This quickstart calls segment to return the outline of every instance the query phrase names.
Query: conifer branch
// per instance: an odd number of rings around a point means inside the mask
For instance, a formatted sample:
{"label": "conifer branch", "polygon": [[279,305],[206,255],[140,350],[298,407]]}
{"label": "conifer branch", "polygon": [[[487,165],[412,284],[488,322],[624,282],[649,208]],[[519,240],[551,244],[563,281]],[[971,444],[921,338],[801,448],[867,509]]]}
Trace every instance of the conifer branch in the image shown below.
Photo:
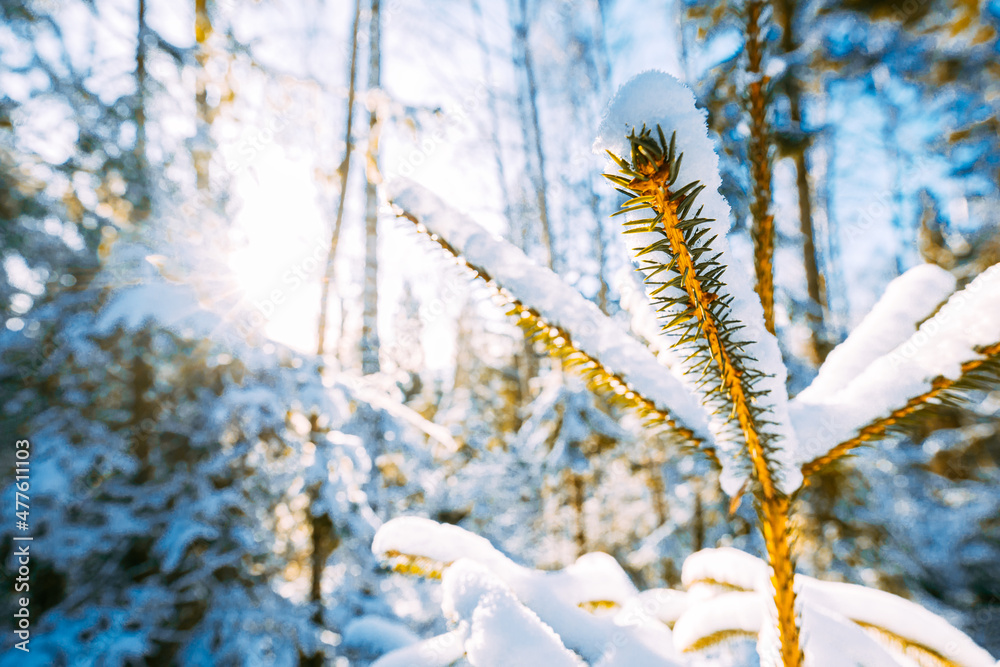
{"label": "conifer branch", "polygon": [[960,376],[954,380],[944,377],[939,377],[932,381],[930,390],[908,400],[905,404],[888,415],[875,420],[859,429],[854,437],[838,444],[825,454],[810,461],[802,466],[802,472],[806,479],[805,484],[809,484],[809,477],[818,473],[827,466],[851,454],[854,449],[866,443],[876,441],[895,434],[904,434],[912,431],[914,426],[930,413],[943,406],[956,405],[966,402],[969,392],[993,388],[1000,384],[1000,341],[991,345],[977,349],[982,358],[969,360],[962,364]]}
{"label": "conifer branch", "polygon": [[769,79],[762,74],[763,44],[761,38],[761,21],[765,3],[760,1],[752,1],[747,4],[747,29],[746,50],[748,61],[747,71],[752,75],[748,87],[747,107],[750,120],[750,134],[748,152],[753,188],[750,210],[753,219],[751,233],[754,246],[755,288],[760,297],[764,312],[765,326],[770,333],[774,334],[774,286],[773,263],[775,237],[774,220],[770,207],[772,197],[771,186],[771,137],[767,117],[767,86]]}
{"label": "conifer branch", "polygon": [[741,641],[751,641],[757,639],[759,633],[740,630],[723,630],[700,638],[694,643],[683,648],[683,653],[697,653],[709,650],[731,642]]}
{"label": "conifer branch", "polygon": [[[741,349],[746,343],[735,336],[741,325],[732,318],[729,309],[731,297],[725,296],[723,278],[726,267],[718,262],[719,254],[711,255],[713,238],[706,239],[710,219],[700,217],[701,209],[694,211],[695,200],[704,187],[697,180],[682,186],[675,186],[683,156],[676,153],[676,135],[668,145],[660,127],[658,141],[645,126],[637,135],[634,130],[629,137],[632,149],[631,162],[610,154],[620,168],[620,175],[605,174],[607,178],[623,188],[622,192],[630,196],[618,213],[648,210],[652,217],[624,222],[629,231],[655,232],[659,239],[637,252],[638,259],[654,251],[667,252],[672,259],[668,265],[650,261],[642,268],[646,273],[646,283],[653,288],[653,300],[667,321],[662,330],[679,336],[679,345],[691,350],[692,366],[688,373],[700,372],[711,407],[716,415],[735,417],[745,442],[755,476],[766,499],[778,496],[769,455],[774,437],[761,428],[769,422],[754,400],[760,395],[753,383],[763,375],[748,365]],[[668,288],[682,290],[681,297]]]}
{"label": "conifer branch", "polygon": [[657,239],[637,252],[637,258],[659,251],[671,257],[668,264],[646,260],[646,283],[653,288],[651,295],[668,320],[663,329],[678,336],[680,345],[691,349],[692,372],[701,371],[707,399],[715,414],[731,421],[735,417],[748,453],[756,482],[763,532],[771,566],[784,666],[795,667],[802,661],[795,610],[794,573],[788,517],[789,501],[774,480],[778,466],[770,460],[775,437],[764,428],[770,422],[756,399],[763,394],[753,386],[763,376],[748,360],[742,349],[747,343],[734,335],[743,326],[733,318],[730,307],[733,298],[726,295],[725,266],[717,261],[722,253],[712,255],[712,239],[706,239],[711,219],[701,217],[702,209],[694,210],[695,199],[704,188],[698,181],[676,186],[683,155],[676,152],[676,131],[668,144],[661,127],[657,126],[657,137],[645,127],[628,135],[631,151],[630,161],[608,152],[619,168],[619,174],[605,174],[629,198],[618,213],[649,211],[649,218],[624,222],[630,231],[653,232]]}
{"label": "conifer branch", "polygon": [[[700,450],[718,467],[718,459],[713,446],[682,421],[665,406],[639,391],[621,372],[610,368],[597,357],[585,351],[575,343],[572,333],[563,327],[549,321],[537,310],[519,300],[506,286],[501,284],[483,267],[473,264],[443,237],[430,231],[414,213],[397,208],[398,217],[413,223],[417,230],[428,237],[493,290],[494,295],[507,309],[507,313],[532,341],[540,343],[549,355],[560,360],[564,368],[574,371],[584,379],[590,389],[605,399],[610,405],[631,411],[642,419],[648,426],[665,428],[679,446]],[[649,363],[658,363],[650,352]]]}
{"label": "conifer branch", "polygon": [[912,640],[891,632],[876,625],[855,621],[854,622],[862,628],[880,644],[907,657],[915,664],[921,667],[961,667],[961,664],[948,659],[936,650]]}
{"label": "conifer branch", "polygon": [[408,554],[395,550],[390,550],[378,555],[388,568],[397,573],[431,579],[440,580],[445,569],[450,566],[452,562],[440,562],[421,555]]}

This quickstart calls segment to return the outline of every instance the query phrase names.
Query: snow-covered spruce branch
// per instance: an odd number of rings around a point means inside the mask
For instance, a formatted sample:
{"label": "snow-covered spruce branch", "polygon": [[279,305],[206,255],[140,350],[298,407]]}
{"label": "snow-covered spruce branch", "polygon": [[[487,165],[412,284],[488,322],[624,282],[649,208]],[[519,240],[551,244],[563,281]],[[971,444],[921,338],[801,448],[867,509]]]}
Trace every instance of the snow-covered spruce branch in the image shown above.
{"label": "snow-covered spruce branch", "polygon": [[[610,616],[592,614],[584,610],[591,606],[627,611],[627,606],[639,593],[614,558],[602,553],[587,554],[562,571],[546,572],[529,569],[510,560],[485,539],[454,526],[414,517],[402,517],[387,522],[379,531],[372,547],[374,554],[398,571],[412,573],[412,562],[441,563],[444,592],[442,611],[459,625],[462,650],[474,665],[485,667],[506,664],[580,665],[581,656],[586,664],[604,667],[634,667],[638,665],[679,666],[669,628],[651,617],[637,618],[625,625]],[[429,661],[410,663],[403,658],[417,659],[414,650],[428,652],[429,641],[419,648],[405,649],[376,663],[378,667],[407,664],[446,665],[455,660]],[[518,658],[511,658],[511,651],[520,651]],[[508,621],[498,624],[490,619]]]}
{"label": "snow-covered spruce branch", "polygon": [[956,278],[952,273],[934,264],[922,264],[908,270],[888,284],[881,297],[857,327],[853,329],[845,340],[831,351],[810,385],[795,396],[791,403],[793,407],[799,403],[824,403],[857,377],[877,359],[906,341],[919,327],[922,322],[932,316],[956,289]]}
{"label": "snow-covered spruce branch", "polygon": [[[1000,381],[1000,265],[994,265],[949,299],[914,331],[914,321],[935,307],[954,285],[942,276],[931,278],[935,271],[921,267],[924,279],[909,272],[890,285],[888,293],[851,337],[831,353],[828,363],[840,364],[844,371],[832,370],[817,377],[817,381],[791,403],[792,415],[801,443],[802,470],[807,476],[851,452],[857,446],[897,432],[904,432],[928,410],[964,401],[970,392],[995,387]],[[869,342],[882,354],[873,360],[865,349]],[[922,302],[924,307],[901,307],[902,302]],[[885,332],[881,347],[873,341]],[[890,294],[899,301],[887,302]],[[887,342],[896,344],[886,351]]]}
{"label": "snow-covered spruce branch", "polygon": [[[902,664],[941,665],[948,667],[992,667],[996,662],[968,636],[939,616],[912,602],[886,592],[852,584],[823,581],[797,574],[795,583],[800,595],[805,653],[810,665],[816,667],[849,664]],[[735,637],[756,635],[765,624],[763,600],[768,592],[766,563],[748,554],[731,548],[704,549],[688,557],[683,564],[682,579],[689,601],[673,627],[675,648],[685,653],[705,650]]]}
{"label": "snow-covered spruce branch", "polygon": [[579,372],[593,389],[608,398],[611,404],[634,410],[651,425],[665,425],[680,443],[700,448],[715,460],[714,448],[703,410],[683,385],[664,368],[650,351],[550,270],[537,265],[516,247],[494,236],[465,216],[450,208],[436,196],[406,179],[395,179],[388,184],[389,198],[400,218],[407,220],[494,289],[510,308],[509,315],[531,336],[542,343],[550,354],[561,359],[565,367]]}
{"label": "snow-covered spruce branch", "polygon": [[616,94],[603,121],[597,146],[606,150],[619,170],[606,176],[629,198],[622,206],[629,249],[646,277],[647,291],[665,320],[663,332],[689,354],[684,370],[695,382],[694,390],[711,414],[710,423],[723,468],[722,485],[729,496],[737,496],[749,473],[754,478],[764,537],[772,569],[782,662],[788,667],[801,664],[792,580],[794,576],[788,520],[789,494],[801,485],[801,474],[794,462],[795,438],[789,418],[785,368],[775,337],[766,328],[761,302],[731,252],[726,236],[730,223],[730,208],[718,191],[721,181],[716,153],[708,136],[704,112],[696,107],[693,92],[675,79],[661,72],[647,72],[632,79]]}
{"label": "snow-covered spruce branch", "polygon": [[664,319],[663,333],[689,356],[683,370],[692,390],[712,412],[710,423],[724,468],[723,485],[728,495],[736,495],[752,468],[767,495],[792,492],[800,483],[799,473],[791,463],[795,441],[787,412],[786,371],[774,336],[766,331],[760,302],[728,245],[729,207],[719,193],[718,159],[709,140],[703,113],[695,107],[692,92],[667,74],[648,72],[627,83],[617,95],[602,126],[598,146],[613,156],[620,172],[608,176],[629,198],[620,212],[626,214],[624,240],[646,278],[647,291]]}
{"label": "snow-covered spruce branch", "polygon": [[[390,520],[378,530],[372,549],[376,557],[399,571],[413,573],[414,562],[437,563],[443,586],[442,612],[455,624],[452,631],[388,653],[373,667],[445,667],[464,655],[477,667],[523,664],[658,667],[687,664],[690,656],[735,640],[755,639],[766,646],[773,627],[768,566],[758,558],[733,548],[705,549],[686,558],[681,577],[685,590],[656,589],[639,592],[613,558],[601,553],[587,554],[560,571],[537,571],[515,563],[486,540],[457,527],[413,516]],[[882,665],[888,667],[917,664],[950,667],[993,667],[990,655],[947,621],[910,601],[882,591],[798,575],[794,582],[800,594],[804,657],[810,667],[838,667],[844,664]]]}

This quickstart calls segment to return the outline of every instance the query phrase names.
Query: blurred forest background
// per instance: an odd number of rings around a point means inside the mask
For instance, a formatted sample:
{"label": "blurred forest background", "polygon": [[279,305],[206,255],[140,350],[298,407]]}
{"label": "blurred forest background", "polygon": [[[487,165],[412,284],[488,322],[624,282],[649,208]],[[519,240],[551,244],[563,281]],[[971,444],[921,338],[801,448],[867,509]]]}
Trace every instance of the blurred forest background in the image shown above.
{"label": "blurred forest background", "polygon": [[[379,524],[412,512],[468,527],[522,562],[553,569],[598,549],[614,555],[641,587],[676,584],[683,557],[704,547],[727,545],[762,553],[748,502],[731,517],[713,469],[675,454],[536,350],[454,263],[394,219],[379,186],[392,177],[413,178],[549,267],[642,339],[654,338],[643,310],[644,297],[608,216],[619,204],[591,147],[604,106],[617,87],[640,70],[659,67],[688,82],[709,114],[733,211],[736,251],[750,256],[749,214],[743,28],[727,2],[617,0],[183,0],[2,0],[0,38],[0,398],[4,488],[11,489],[15,439],[31,439],[32,654],[12,650],[13,635],[3,633],[0,664],[360,665],[441,625],[431,586],[381,573],[369,547]],[[765,34],[777,155],[773,173],[777,328],[794,393],[808,384],[825,355],[868,311],[891,279],[922,261],[938,264],[965,281],[1000,259],[999,1],[776,0]],[[927,437],[890,440],[826,471],[801,499],[798,567],[804,573],[874,586],[914,599],[953,622],[995,655],[1000,649],[1000,396],[996,391],[975,408],[939,410]],[[14,608],[13,518],[0,522],[4,617]]]}

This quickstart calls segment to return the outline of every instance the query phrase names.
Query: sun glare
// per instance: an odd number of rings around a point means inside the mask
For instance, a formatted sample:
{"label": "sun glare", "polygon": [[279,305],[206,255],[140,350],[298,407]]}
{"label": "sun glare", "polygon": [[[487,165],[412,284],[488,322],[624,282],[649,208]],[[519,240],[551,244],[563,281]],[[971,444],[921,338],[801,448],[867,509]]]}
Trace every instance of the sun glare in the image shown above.
{"label": "sun glare", "polygon": [[279,146],[270,146],[258,154],[255,159],[233,175],[239,206],[235,220],[233,249],[228,262],[244,295],[246,310],[259,312],[264,319],[263,330],[269,338],[303,351],[315,346],[315,318],[318,311],[318,280],[326,260],[328,242],[308,159],[292,160]]}

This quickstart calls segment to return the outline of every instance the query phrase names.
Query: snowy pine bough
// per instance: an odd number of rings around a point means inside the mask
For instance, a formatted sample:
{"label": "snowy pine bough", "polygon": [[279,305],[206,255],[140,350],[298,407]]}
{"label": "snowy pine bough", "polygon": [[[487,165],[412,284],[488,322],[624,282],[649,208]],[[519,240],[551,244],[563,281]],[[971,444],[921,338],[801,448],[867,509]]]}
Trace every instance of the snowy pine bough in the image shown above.
{"label": "snowy pine bough", "polygon": [[676,445],[708,457],[721,471],[721,485],[736,506],[744,494],[754,499],[768,561],[731,549],[706,549],[688,556],[683,569],[684,590],[637,591],[615,560],[603,554],[588,554],[560,572],[539,572],[514,563],[485,540],[457,527],[411,517],[390,520],[377,534],[372,551],[396,571],[442,580],[442,611],[453,624],[450,632],[389,653],[377,662],[378,667],[450,665],[463,658],[473,665],[560,665],[629,666],[694,664],[702,653],[741,637],[755,637],[761,665],[995,665],[994,658],[944,619],[900,597],[859,586],[820,581],[794,573],[792,513],[795,497],[818,471],[860,445],[900,431],[926,411],[995,384],[1000,350],[1000,266],[992,267],[960,291],[949,273],[932,265],[916,267],[895,280],[862,324],[831,354],[812,385],[792,399],[786,389],[787,372],[773,331],[773,300],[763,296],[760,243],[753,268],[742,265],[729,245],[730,207],[720,193],[718,159],[692,92],[667,74],[648,71],[623,86],[609,107],[596,146],[611,157],[609,179],[624,196],[622,237],[660,317],[665,344],[659,357],[559,278],[415,184],[398,180],[388,185],[396,212],[488,284],[525,331],[587,380],[593,390],[668,432]]}

